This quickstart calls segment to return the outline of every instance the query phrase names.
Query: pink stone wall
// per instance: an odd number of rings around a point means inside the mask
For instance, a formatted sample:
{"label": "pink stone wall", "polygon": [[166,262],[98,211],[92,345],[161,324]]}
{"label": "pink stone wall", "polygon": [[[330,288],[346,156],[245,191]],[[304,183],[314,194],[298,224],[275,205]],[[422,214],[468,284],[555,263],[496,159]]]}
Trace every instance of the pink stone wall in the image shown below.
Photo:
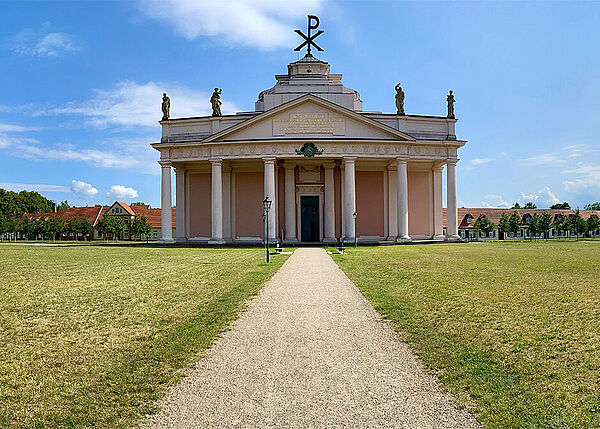
{"label": "pink stone wall", "polygon": [[263,237],[263,225],[262,218],[264,193],[263,172],[236,172],[235,175],[235,235],[239,237]]}
{"label": "pink stone wall", "polygon": [[210,237],[211,233],[211,173],[195,173],[188,176],[189,182],[189,191],[190,237]]}
{"label": "pink stone wall", "polygon": [[430,228],[431,205],[430,201],[431,197],[430,192],[429,172],[408,172],[408,196],[409,218],[409,235],[432,235]]}
{"label": "pink stone wall", "polygon": [[356,171],[356,201],[357,213],[356,230],[357,236],[384,236],[384,175],[383,171]]}

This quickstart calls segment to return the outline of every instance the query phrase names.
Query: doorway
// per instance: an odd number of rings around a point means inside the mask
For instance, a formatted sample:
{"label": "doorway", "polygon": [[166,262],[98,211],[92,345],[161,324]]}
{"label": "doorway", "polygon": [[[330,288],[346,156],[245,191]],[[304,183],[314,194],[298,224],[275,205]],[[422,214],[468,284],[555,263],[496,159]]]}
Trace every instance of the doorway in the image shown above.
{"label": "doorway", "polygon": [[319,196],[300,196],[301,216],[301,242],[320,242],[319,219]]}

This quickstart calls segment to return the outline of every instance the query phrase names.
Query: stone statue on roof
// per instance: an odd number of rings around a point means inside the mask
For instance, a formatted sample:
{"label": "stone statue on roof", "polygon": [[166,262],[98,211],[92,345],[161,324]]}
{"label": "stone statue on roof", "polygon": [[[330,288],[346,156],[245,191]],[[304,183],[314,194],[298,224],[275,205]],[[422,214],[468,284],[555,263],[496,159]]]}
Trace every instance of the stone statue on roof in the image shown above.
{"label": "stone statue on roof", "polygon": [[170,99],[167,95],[166,93],[163,93],[162,101],[162,105],[161,106],[163,115],[162,120],[168,120],[170,117]]}
{"label": "stone statue on roof", "polygon": [[405,95],[404,91],[403,91],[400,83],[398,83],[395,87],[396,93],[395,98],[395,102],[397,110],[397,114],[400,115],[405,115],[404,106]]}
{"label": "stone statue on roof", "polygon": [[221,92],[222,94],[222,89],[216,88],[214,88],[214,91],[210,99],[210,100],[212,107],[212,116],[222,116],[221,109],[222,101],[221,103],[220,96]]}
{"label": "stone statue on roof", "polygon": [[454,119],[455,117],[454,108],[455,98],[451,89],[447,97],[447,108],[448,110],[447,117],[450,118]]}

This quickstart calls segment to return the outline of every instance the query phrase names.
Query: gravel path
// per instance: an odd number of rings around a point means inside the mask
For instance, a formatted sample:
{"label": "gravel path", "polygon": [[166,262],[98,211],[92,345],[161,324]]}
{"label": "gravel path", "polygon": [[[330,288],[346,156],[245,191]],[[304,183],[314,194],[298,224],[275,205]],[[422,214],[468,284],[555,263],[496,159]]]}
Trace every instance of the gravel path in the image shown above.
{"label": "gravel path", "polygon": [[283,427],[339,427],[476,428],[482,427],[468,412],[457,408],[450,395],[442,391],[435,378],[425,372],[422,365],[388,325],[381,321],[377,313],[322,248],[299,248],[286,262],[228,331],[216,343],[183,381],[171,389],[160,405],[162,411],[145,419],[141,428]]}

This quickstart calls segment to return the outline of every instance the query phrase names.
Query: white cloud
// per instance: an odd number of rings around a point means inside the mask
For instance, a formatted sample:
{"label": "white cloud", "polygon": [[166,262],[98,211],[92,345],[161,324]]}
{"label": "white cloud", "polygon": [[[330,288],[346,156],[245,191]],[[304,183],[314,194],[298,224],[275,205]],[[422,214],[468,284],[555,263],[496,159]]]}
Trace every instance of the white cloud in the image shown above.
{"label": "white cloud", "polygon": [[27,28],[22,30],[15,36],[9,40],[9,45],[13,51],[23,55],[27,55],[43,57],[55,57],[65,52],[72,52],[80,50],[72,36],[67,33],[61,32],[50,32],[51,23],[45,22],[42,27],[37,29]]}
{"label": "white cloud", "polygon": [[560,201],[556,196],[550,189],[548,186],[543,188],[535,193],[529,194],[521,193],[520,203],[533,202],[537,204],[540,208],[549,206],[560,202]]}
{"label": "white cloud", "polygon": [[553,153],[546,153],[523,159],[519,160],[522,164],[535,166],[548,165],[553,166],[564,165],[567,161],[561,157],[557,154]]}
{"label": "white cloud", "polygon": [[48,192],[69,192],[69,188],[65,186],[60,185],[38,184],[27,184],[7,182],[0,182],[0,188],[11,191],[18,192],[25,190],[27,191]]}
{"label": "white cloud", "polygon": [[600,165],[596,164],[582,164],[574,168],[562,171],[563,174],[576,174],[580,176],[570,180],[563,181],[563,186],[566,191],[576,193],[592,188],[595,189],[600,189]]}
{"label": "white cloud", "polygon": [[34,131],[39,129],[36,127],[32,127],[17,125],[16,124],[2,123],[0,121],[0,132],[17,132]]}
{"label": "white cloud", "polygon": [[[122,81],[111,89],[107,90],[96,89],[94,97],[89,100],[81,102],[73,101],[63,106],[40,109],[34,111],[34,115],[56,115],[60,114],[81,115],[87,117],[87,124],[100,128],[104,128],[111,125],[131,127],[140,126],[157,127],[162,115],[161,108],[162,93],[166,91],[171,99],[171,117],[200,116],[211,115],[210,94],[200,91],[195,91],[183,85],[152,82],[141,84],[131,81]],[[222,109],[224,114],[234,113],[239,110],[232,103],[227,101],[227,95],[225,91]]]}
{"label": "white cloud", "polygon": [[301,22],[305,22],[307,13],[318,13],[325,4],[325,0],[231,0],[209,1],[185,0],[167,0],[155,1],[139,0],[138,4],[139,10],[147,16],[160,21],[188,39],[193,39],[203,36],[211,37],[218,43],[230,46],[248,46],[267,51],[279,48],[291,48],[300,43],[292,31]]}
{"label": "white cloud", "polygon": [[96,167],[123,169],[132,169],[149,174],[159,174],[159,169],[156,163],[159,154],[148,145],[152,138],[118,138],[118,145],[115,141],[99,142],[94,149],[78,148],[63,144],[51,145],[43,145],[34,139],[9,136],[0,134],[0,148],[11,152],[13,156],[39,161],[49,160],[58,161],[70,161],[86,163]]}
{"label": "white cloud", "polygon": [[85,182],[76,180],[72,180],[71,185],[71,191],[76,194],[81,195],[88,197],[93,197],[98,194],[98,190],[91,185]]}
{"label": "white cloud", "polygon": [[489,194],[485,196],[483,201],[481,201],[481,206],[489,208],[508,208],[512,207],[512,203],[505,200],[502,196],[495,194]]}
{"label": "white cloud", "polygon": [[473,167],[481,165],[489,162],[490,160],[491,162],[491,158],[475,158],[471,160],[470,160],[468,164],[468,166]]}
{"label": "white cloud", "polygon": [[130,187],[126,187],[122,185],[114,185],[110,187],[110,191],[105,194],[110,199],[130,199],[138,197],[138,192],[134,189]]}

